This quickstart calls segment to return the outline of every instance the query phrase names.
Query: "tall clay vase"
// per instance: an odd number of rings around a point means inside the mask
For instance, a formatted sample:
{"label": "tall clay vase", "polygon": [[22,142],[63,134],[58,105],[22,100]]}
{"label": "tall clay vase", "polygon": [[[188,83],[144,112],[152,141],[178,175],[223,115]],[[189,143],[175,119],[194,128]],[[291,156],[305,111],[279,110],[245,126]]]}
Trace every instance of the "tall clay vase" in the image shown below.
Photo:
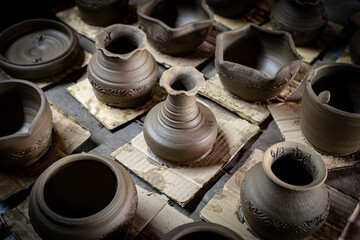
{"label": "tall clay vase", "polygon": [[167,99],[153,107],[146,117],[144,124],[144,137],[148,146],[153,153],[162,159],[170,162],[182,164],[200,160],[210,153],[214,145],[217,135],[217,125],[216,120],[212,112],[204,105],[196,102],[196,94],[200,87],[204,87],[205,81],[201,73],[192,67],[181,67],[175,66],[164,72],[160,80],[160,85],[167,91],[168,95]]}
{"label": "tall clay vase", "polygon": [[332,63],[334,64],[325,64],[320,66],[309,73],[305,78],[305,88],[302,99],[302,103],[300,115],[300,125],[303,135],[309,143],[321,151],[333,154],[338,154],[342,155],[356,152],[360,150],[360,83],[359,79],[360,73],[360,66],[349,64]]}
{"label": "tall clay vase", "polygon": [[7,168],[18,169],[26,167],[34,163],[44,155],[51,145],[52,127],[53,126],[51,109],[44,93],[38,86],[31,82],[23,80],[7,80],[0,83],[0,168]]}
{"label": "tall clay vase", "polygon": [[272,27],[277,30],[283,30],[291,33],[293,39],[296,45],[307,45],[311,44],[319,38],[320,38],[327,24],[328,18],[321,0],[281,0],[273,9],[270,16]]}
{"label": "tall clay vase", "polygon": [[219,15],[230,18],[239,18],[243,17],[246,13],[250,12],[256,5],[258,1],[259,0],[206,0],[207,5],[213,10],[213,12]]}
{"label": "tall clay vase", "polygon": [[32,225],[41,238],[46,239],[77,239],[81,240],[102,239],[126,239],[130,229],[137,206],[137,194],[135,186],[129,173],[119,164],[114,161],[102,156],[91,154],[76,154],[61,159],[53,164],[45,170],[35,183],[31,192],[29,200],[29,216]]}
{"label": "tall clay vase", "polygon": [[327,175],[327,169],[320,155],[306,145],[290,142],[280,142],[267,149],[261,162],[253,166],[245,175],[241,187],[241,210],[249,226],[261,236],[267,239],[302,239],[316,232],[322,225],[325,221],[328,215],[330,206],[330,200],[328,192],[324,185]]}
{"label": "tall clay vase", "polygon": [[101,101],[109,105],[122,108],[130,108],[140,106],[147,102],[153,95],[158,77],[158,66],[153,56],[145,49],[146,41],[146,35],[136,27],[127,25],[115,24],[103,29],[96,37],[95,42],[97,50],[90,61],[88,68],[88,77],[94,91],[96,97]]}

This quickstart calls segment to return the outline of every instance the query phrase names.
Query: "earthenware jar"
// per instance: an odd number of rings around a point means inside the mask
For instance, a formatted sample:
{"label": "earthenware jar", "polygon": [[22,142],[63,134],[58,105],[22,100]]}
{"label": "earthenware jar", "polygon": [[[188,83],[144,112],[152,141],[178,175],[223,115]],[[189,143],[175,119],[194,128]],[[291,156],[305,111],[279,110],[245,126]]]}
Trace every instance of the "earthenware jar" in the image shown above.
{"label": "earthenware jar", "polygon": [[355,64],[360,65],[360,30],[357,30],[353,36],[350,43],[350,53],[351,61]]}
{"label": "earthenware jar", "polygon": [[244,240],[238,234],[227,228],[221,225],[213,223],[207,222],[192,222],[194,223],[189,223],[181,225],[175,228],[166,234],[161,240],[176,240],[180,239],[184,240],[203,239],[229,240]]}
{"label": "earthenware jar", "polygon": [[97,50],[90,61],[88,68],[88,77],[94,91],[96,97],[101,101],[109,105],[124,108],[136,107],[142,105],[148,101],[153,95],[158,77],[158,66],[153,56],[145,49],[146,41],[146,35],[136,27],[127,25],[115,24],[103,29],[96,37],[95,41]]}
{"label": "earthenware jar", "polygon": [[303,135],[309,143],[321,151],[333,154],[349,154],[360,150],[360,83],[359,79],[360,73],[360,67],[352,64],[346,64],[335,63],[331,64],[325,64],[320,66],[309,73],[305,78],[305,88],[302,99],[302,104],[300,116],[300,125]]}
{"label": "earthenware jar", "polygon": [[230,18],[240,18],[244,15],[252,10],[256,5],[258,1],[259,0],[206,0],[207,5],[210,7],[213,12],[221,16],[222,16]]}
{"label": "earthenware jar", "polygon": [[31,82],[23,80],[14,80],[0,81],[0,168],[10,168],[17,169],[26,167],[34,163],[44,155],[51,145],[52,127],[52,113],[49,104],[43,91],[38,86]]}
{"label": "earthenware jar", "polygon": [[205,5],[205,0],[150,0],[149,2],[138,8],[138,12],[140,28],[145,32],[149,39],[149,42],[159,51],[166,54],[178,56],[187,55],[196,50],[206,38],[212,26],[213,20],[213,16],[211,12]]}
{"label": "earthenware jar", "polygon": [[128,0],[74,0],[78,8],[80,18],[85,22],[91,25],[101,26],[105,27],[119,22],[127,15],[128,11]]}
{"label": "earthenware jar", "polygon": [[77,154],[68,156],[54,163],[44,171],[35,183],[31,192],[29,200],[29,216],[32,225],[41,238],[47,239],[126,239],[137,207],[137,192],[133,181],[130,175],[121,165],[114,161],[102,156],[91,154]]}
{"label": "earthenware jar", "polygon": [[76,34],[68,27],[64,24],[52,20],[42,19],[35,19],[18,23],[4,30],[0,35],[0,67],[13,77],[24,78],[22,79],[34,80],[48,78],[63,71],[74,64],[74,63],[83,53],[79,46],[78,40]]}
{"label": "earthenware jar", "polygon": [[321,0],[281,0],[273,9],[270,16],[271,22],[273,29],[279,30],[283,30],[291,33],[293,39],[296,45],[308,45],[320,38],[327,24],[328,18]]}
{"label": "earthenware jar", "polygon": [[290,34],[280,31],[275,31],[260,27],[253,24],[249,24],[234,30],[221,33],[217,35],[215,58],[215,65],[221,81],[224,87],[232,94],[244,100],[257,101],[262,101],[276,97],[287,85],[299,70],[303,58],[298,54],[291,38]]}
{"label": "earthenware jar", "polygon": [[199,89],[205,85],[205,81],[202,74],[192,67],[181,67],[175,66],[164,72],[160,80],[160,84],[168,93],[167,99],[153,107],[147,115],[145,119],[143,132],[145,140],[150,150],[161,159],[179,164],[197,161],[202,159],[210,153],[214,145],[217,135],[217,125],[216,120],[212,112],[204,105],[196,102],[195,96]]}
{"label": "earthenware jar", "polygon": [[328,215],[330,207],[330,200],[328,192],[324,185],[327,175],[327,169],[320,155],[306,145],[292,142],[280,142],[267,149],[263,157],[262,162],[255,164],[245,175],[241,187],[241,210],[248,225],[261,236],[267,239],[302,239],[316,232],[322,225],[325,221]]}

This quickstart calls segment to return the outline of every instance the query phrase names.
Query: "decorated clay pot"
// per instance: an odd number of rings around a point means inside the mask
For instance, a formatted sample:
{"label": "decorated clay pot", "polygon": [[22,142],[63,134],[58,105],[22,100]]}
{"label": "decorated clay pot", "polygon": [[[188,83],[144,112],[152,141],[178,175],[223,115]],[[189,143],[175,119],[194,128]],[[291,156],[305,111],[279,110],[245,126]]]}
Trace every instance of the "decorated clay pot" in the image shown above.
{"label": "decorated clay pot", "polygon": [[201,73],[192,67],[181,67],[175,66],[164,72],[160,80],[160,84],[168,93],[167,99],[153,107],[146,117],[144,124],[144,138],[150,150],[161,159],[179,164],[197,161],[202,159],[210,153],[214,145],[217,135],[217,125],[216,120],[212,112],[204,105],[196,102],[196,94],[200,87],[204,87],[205,81]]}
{"label": "decorated clay pot", "polygon": [[267,149],[263,157],[262,162],[255,164],[245,175],[241,187],[241,210],[248,225],[261,236],[267,239],[302,239],[316,232],[322,225],[325,221],[328,215],[330,206],[330,200],[328,192],[324,185],[327,175],[327,169],[320,155],[306,145],[290,142],[280,142]]}
{"label": "decorated clay pot", "polygon": [[137,207],[137,192],[133,181],[130,175],[121,165],[114,161],[102,156],[90,154],[76,154],[61,159],[53,164],[45,170],[35,183],[31,192],[29,200],[29,214],[31,223],[41,238],[46,239],[126,239]]}
{"label": "decorated clay pot", "polygon": [[287,85],[299,70],[303,58],[298,54],[289,33],[270,30],[253,24],[249,24],[245,26],[234,30],[221,33],[217,35],[215,58],[215,65],[221,81],[224,87],[232,94],[244,100],[257,101],[262,101],[276,97]]}
{"label": "decorated clay pot", "polygon": [[91,25],[101,26],[105,27],[117,23],[125,17],[127,16],[128,10],[128,0],[74,0],[78,8],[80,18],[85,22]]}
{"label": "decorated clay pot", "polygon": [[360,30],[357,30],[353,36],[350,43],[350,53],[351,61],[355,64],[360,65]]}
{"label": "decorated clay pot", "polygon": [[18,23],[4,30],[0,35],[0,67],[13,77],[17,77],[25,79],[34,80],[48,78],[63,71],[73,65],[75,60],[77,60],[80,54],[83,54],[80,48],[76,34],[68,27],[60,22],[44,19],[35,19]]}
{"label": "decorated clay pot", "polygon": [[124,108],[130,108],[142,105],[148,101],[153,95],[158,77],[158,66],[153,56],[145,49],[146,41],[146,37],[144,33],[136,27],[127,25],[115,24],[103,29],[96,37],[95,41],[97,50],[92,57],[88,66],[88,77],[92,86],[96,97],[101,101],[109,105]]}
{"label": "decorated clay pot", "polygon": [[349,154],[360,150],[360,83],[359,79],[360,71],[360,67],[352,64],[346,64],[334,63],[322,65],[310,72],[306,77],[305,88],[302,99],[302,104],[300,118],[300,125],[303,135],[309,143],[318,149],[325,152],[335,154]]}
{"label": "decorated clay pot", "polygon": [[20,80],[7,80],[0,83],[0,168],[12,168],[17,169],[29,166],[35,162],[45,154],[51,144],[52,126],[52,113],[49,104],[43,91],[36,85],[28,81]]}
{"label": "decorated clay pot", "polygon": [[258,1],[259,0],[206,0],[207,5],[217,14],[224,17],[233,18],[240,18],[251,10],[255,7]]}
{"label": "decorated clay pot", "polygon": [[181,225],[175,228],[166,234],[161,240],[176,240],[180,239],[182,240],[205,239],[228,240],[244,240],[238,234],[227,228],[221,225],[213,223],[207,222],[196,222],[192,223],[189,223]]}
{"label": "decorated clay pot", "polygon": [[273,29],[279,30],[283,30],[291,33],[293,39],[296,45],[308,45],[320,38],[327,24],[328,18],[321,0],[281,0],[273,9],[270,16],[271,22]]}
{"label": "decorated clay pot", "polygon": [[213,16],[211,12],[206,6],[204,0],[150,0],[149,2],[138,8],[138,12],[140,28],[145,32],[148,37],[150,43],[159,51],[166,54],[178,56],[187,55],[197,49],[205,39],[212,27],[213,20]]}

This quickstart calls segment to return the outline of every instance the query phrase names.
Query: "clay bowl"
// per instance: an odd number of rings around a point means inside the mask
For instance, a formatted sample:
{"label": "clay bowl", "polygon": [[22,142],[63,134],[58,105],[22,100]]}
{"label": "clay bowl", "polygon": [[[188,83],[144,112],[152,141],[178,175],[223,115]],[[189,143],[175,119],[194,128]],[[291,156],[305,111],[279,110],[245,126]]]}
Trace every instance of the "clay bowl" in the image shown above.
{"label": "clay bowl", "polygon": [[216,44],[215,61],[215,65],[221,81],[224,87],[232,94],[244,100],[257,101],[262,101],[276,97],[287,85],[299,70],[303,58],[298,54],[296,50],[290,34],[285,32],[266,29],[253,24],[248,24],[243,27],[230,31],[218,34]]}
{"label": "clay bowl", "polygon": [[204,0],[150,0],[148,3],[138,8],[138,12],[140,28],[145,32],[150,43],[159,51],[166,54],[178,56],[187,55],[197,49],[205,39],[211,29],[213,21],[213,15],[210,10],[206,7]]}
{"label": "clay bowl", "polygon": [[306,76],[305,89],[302,99],[302,103],[300,119],[300,124],[303,135],[310,144],[322,151],[333,154],[348,154],[360,151],[360,67],[352,64],[346,64],[334,63],[332,64],[325,64],[320,66],[312,71]]}
{"label": "clay bowl", "polygon": [[259,0],[206,0],[207,5],[210,7],[213,12],[221,16],[229,18],[240,18],[244,15],[252,10],[256,5],[258,1]]}
{"label": "clay bowl", "polygon": [[176,240],[180,239],[183,240],[202,239],[206,239],[229,240],[244,240],[238,234],[227,228],[221,225],[213,223],[205,222],[197,222],[193,223],[189,223],[181,225],[172,230],[165,235],[161,240]]}
{"label": "clay bowl", "polygon": [[114,161],[102,156],[91,154],[76,154],[61,159],[53,164],[45,170],[35,183],[31,192],[29,200],[29,215],[31,223],[38,234],[44,239],[126,239],[137,207],[137,194],[135,186],[129,173],[119,164]]}
{"label": "clay bowl", "polygon": [[34,80],[47,78],[61,72],[72,65],[81,52],[76,35],[70,28],[60,22],[44,19],[35,19],[18,23],[4,30],[0,35],[0,67],[12,76],[25,79]]}
{"label": "clay bowl", "polygon": [[360,65],[360,30],[359,30],[357,31],[356,31],[351,40],[350,45],[350,53],[351,61],[355,64]]}
{"label": "clay bowl", "polygon": [[0,168],[7,168],[18,169],[26,167],[34,163],[45,154],[51,144],[52,122],[52,113],[48,102],[42,90],[36,84],[23,80],[7,80],[0,83]]}

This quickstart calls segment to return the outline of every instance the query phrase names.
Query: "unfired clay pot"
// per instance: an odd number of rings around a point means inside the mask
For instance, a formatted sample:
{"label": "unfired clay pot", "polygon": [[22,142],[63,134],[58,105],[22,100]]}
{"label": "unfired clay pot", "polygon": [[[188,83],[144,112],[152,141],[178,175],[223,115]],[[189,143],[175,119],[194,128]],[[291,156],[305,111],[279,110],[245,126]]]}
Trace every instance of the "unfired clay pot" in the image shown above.
{"label": "unfired clay pot", "polygon": [[73,62],[78,59],[79,55],[83,54],[80,48],[76,34],[68,27],[64,24],[52,20],[42,19],[35,19],[18,23],[4,30],[0,35],[0,67],[12,76],[32,80],[48,78],[63,71],[75,63]]}
{"label": "unfired clay pot", "polygon": [[187,55],[197,49],[205,39],[212,27],[213,20],[213,16],[211,12],[205,5],[205,0],[150,0],[149,2],[138,8],[138,12],[140,28],[145,32],[149,39],[149,41],[157,50],[166,54],[178,56]]}
{"label": "unfired clay pot", "polygon": [[167,99],[153,107],[146,117],[144,124],[144,137],[148,146],[153,153],[164,160],[181,164],[200,160],[210,153],[214,145],[217,135],[217,125],[216,120],[212,112],[204,105],[196,102],[195,96],[199,89],[205,85],[205,81],[202,74],[192,67],[181,67],[175,66],[164,72],[160,80],[160,86],[164,87],[168,94]]}
{"label": "unfired clay pot", "polygon": [[29,213],[31,224],[42,239],[82,239],[86,240],[95,239],[126,239],[137,207],[137,192],[133,181],[130,175],[121,165],[114,161],[102,156],[90,154],[76,154],[61,159],[53,164],[45,170],[35,183],[31,192],[29,202]]}
{"label": "unfired clay pot", "polygon": [[289,33],[271,30],[252,24],[248,24],[245,26],[234,30],[221,33],[217,35],[215,58],[215,65],[221,81],[223,85],[229,92],[242,99],[253,101],[262,101],[276,97],[287,85],[299,70],[303,58],[298,54]]}
{"label": "unfired clay pot", "polygon": [[42,157],[51,145],[52,125],[52,113],[49,104],[43,91],[36,84],[23,80],[7,80],[0,83],[0,168],[12,168],[16,169],[26,167],[32,164]]}
{"label": "unfired clay pot", "polygon": [[355,64],[360,65],[360,30],[357,30],[353,36],[350,43],[350,53],[351,61]]}
{"label": "unfired clay pot", "polygon": [[311,44],[319,38],[320,38],[327,24],[328,18],[321,0],[281,0],[273,9],[270,16],[272,27],[277,30],[283,30],[291,33],[293,39],[296,45],[307,45]]}
{"label": "unfired clay pot", "polygon": [[74,0],[78,8],[80,18],[85,22],[91,25],[101,26],[105,27],[117,23],[125,17],[127,16],[128,12],[128,0]]}
{"label": "unfired clay pot", "polygon": [[330,200],[328,192],[324,185],[327,175],[327,169],[320,155],[306,145],[290,142],[280,142],[267,149],[261,162],[255,165],[245,174],[241,187],[241,210],[248,225],[261,236],[267,239],[302,239],[316,232],[322,225],[325,221],[328,215],[330,207]]}
{"label": "unfired clay pot", "polygon": [[230,18],[240,18],[244,15],[252,10],[256,5],[258,1],[259,0],[206,0],[207,5],[218,15]]}
{"label": "unfired clay pot", "polygon": [[310,72],[306,77],[305,88],[302,99],[302,104],[300,118],[300,126],[303,134],[308,142],[319,150],[329,153],[336,154],[349,154],[360,150],[360,67],[352,64],[346,64],[335,63],[322,65]]}
{"label": "unfired clay pot", "polygon": [[109,105],[124,108],[130,108],[142,105],[148,101],[153,95],[158,77],[158,66],[153,56],[145,49],[146,41],[146,35],[140,30],[133,26],[119,24],[115,24],[103,29],[95,38],[97,51],[92,57],[88,66],[88,77],[94,91],[96,97],[101,101]]}
{"label": "unfired clay pot", "polygon": [[238,234],[227,228],[221,225],[213,223],[207,222],[196,222],[192,223],[189,223],[181,225],[175,228],[166,234],[161,240],[184,240],[205,239],[228,240],[244,240]]}

